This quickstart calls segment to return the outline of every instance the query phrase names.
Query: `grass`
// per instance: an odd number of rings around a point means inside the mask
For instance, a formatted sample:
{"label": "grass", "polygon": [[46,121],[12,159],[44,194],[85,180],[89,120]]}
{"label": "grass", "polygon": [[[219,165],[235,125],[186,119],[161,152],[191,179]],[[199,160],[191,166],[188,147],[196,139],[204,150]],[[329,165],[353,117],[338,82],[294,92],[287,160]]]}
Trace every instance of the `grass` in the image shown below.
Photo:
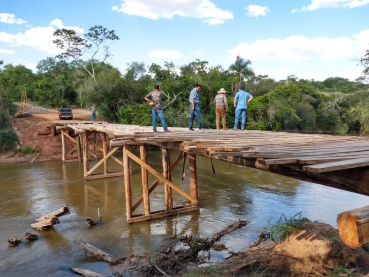
{"label": "grass", "polygon": [[[298,231],[302,230],[303,223],[307,221],[307,219],[302,217],[300,212],[289,218],[287,218],[283,213],[281,216],[277,221],[276,223],[271,226],[270,231],[270,237],[273,241],[277,241],[278,242],[283,241],[291,234]],[[270,223],[270,219],[268,223],[269,225]]]}
{"label": "grass", "polygon": [[345,266],[342,266],[342,265],[334,267],[332,271],[333,276],[337,277],[342,276],[347,276],[347,277],[351,276],[355,276],[355,275],[351,270],[347,269],[348,261]]}
{"label": "grass", "polygon": [[16,153],[28,154],[39,153],[41,151],[39,147],[40,146],[36,146],[33,148],[30,146],[25,146],[24,148],[20,148],[14,151]]}

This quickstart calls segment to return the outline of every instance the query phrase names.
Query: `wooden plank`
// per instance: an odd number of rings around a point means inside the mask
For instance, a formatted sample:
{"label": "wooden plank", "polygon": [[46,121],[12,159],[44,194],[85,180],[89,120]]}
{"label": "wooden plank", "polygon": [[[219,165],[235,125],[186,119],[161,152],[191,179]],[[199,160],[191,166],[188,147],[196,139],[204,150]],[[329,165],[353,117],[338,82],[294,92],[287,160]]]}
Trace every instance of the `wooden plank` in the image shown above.
{"label": "wooden plank", "polygon": [[345,169],[361,167],[369,165],[369,158],[360,158],[358,159],[351,159],[342,161],[325,163],[321,164],[304,166],[303,170],[316,173],[321,173],[325,172],[341,170]]}
{"label": "wooden plank", "polygon": [[124,172],[110,172],[106,174],[100,173],[96,174],[92,174],[88,176],[85,177],[85,180],[93,180],[109,178],[124,176]]}

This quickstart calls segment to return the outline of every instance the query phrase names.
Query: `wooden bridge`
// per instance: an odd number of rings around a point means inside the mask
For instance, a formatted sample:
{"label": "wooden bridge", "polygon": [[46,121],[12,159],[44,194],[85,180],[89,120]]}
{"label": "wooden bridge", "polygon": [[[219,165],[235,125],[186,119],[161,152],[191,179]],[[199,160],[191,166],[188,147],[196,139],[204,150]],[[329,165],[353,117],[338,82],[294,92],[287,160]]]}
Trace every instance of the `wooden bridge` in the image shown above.
{"label": "wooden bridge", "polygon": [[[78,150],[78,159],[84,163],[84,176],[86,180],[119,176],[124,176],[126,195],[127,219],[129,223],[191,211],[199,209],[197,190],[196,156],[203,156],[271,172],[298,179],[369,196],[369,141],[368,137],[325,135],[246,130],[199,130],[191,131],[186,128],[170,128],[171,132],[153,132],[151,127],[144,127],[131,125],[111,124],[103,122],[55,121],[52,127],[54,133],[61,129],[63,145],[63,161],[67,161],[68,154]],[[182,160],[185,168],[187,155],[190,173],[189,194],[171,182],[171,170]],[[130,164],[131,160],[141,165],[143,196],[132,205],[130,171]],[[166,210],[151,212],[149,195],[160,183],[164,183],[166,204]],[[163,172],[155,171],[147,162],[147,145],[159,146],[162,150]],[[173,190],[180,194],[188,200],[188,206],[174,207],[172,194]],[[122,172],[108,172],[108,158],[122,165]],[[66,148],[65,136],[76,144],[68,152]],[[150,187],[148,183],[148,171],[158,179]],[[144,214],[132,215],[141,203],[144,203]],[[93,167],[89,168],[89,161],[91,157],[102,157]],[[123,148],[122,161],[112,155],[121,147]],[[180,151],[180,155],[171,161],[170,150]],[[140,157],[135,156],[131,151],[131,147],[139,147]],[[105,172],[97,174],[93,172],[102,164]]]}

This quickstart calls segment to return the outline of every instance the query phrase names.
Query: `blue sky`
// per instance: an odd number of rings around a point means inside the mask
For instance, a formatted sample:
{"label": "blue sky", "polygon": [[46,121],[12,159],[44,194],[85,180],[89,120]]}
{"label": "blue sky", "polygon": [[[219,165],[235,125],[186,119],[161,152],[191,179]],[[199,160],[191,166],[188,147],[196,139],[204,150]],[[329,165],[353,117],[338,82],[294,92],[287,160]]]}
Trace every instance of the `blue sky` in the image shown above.
{"label": "blue sky", "polygon": [[221,66],[226,69],[234,62],[237,55],[252,62],[251,66],[256,74],[266,74],[277,80],[284,79],[291,74],[299,78],[321,80],[331,77],[341,77],[353,80],[359,77],[363,68],[358,63],[358,59],[369,46],[369,0],[203,0],[12,0],[2,2],[0,6],[0,59],[6,63],[21,64],[35,71],[37,63],[43,59],[54,56],[60,52],[52,42],[54,31],[60,28],[73,29],[82,34],[87,33],[89,28],[96,25],[101,25],[114,32],[120,37],[119,41],[108,42],[113,56],[108,62],[125,73],[128,64],[134,62],[144,62],[146,66],[156,63],[160,65],[169,60],[179,67],[195,60],[208,61],[211,66]]}

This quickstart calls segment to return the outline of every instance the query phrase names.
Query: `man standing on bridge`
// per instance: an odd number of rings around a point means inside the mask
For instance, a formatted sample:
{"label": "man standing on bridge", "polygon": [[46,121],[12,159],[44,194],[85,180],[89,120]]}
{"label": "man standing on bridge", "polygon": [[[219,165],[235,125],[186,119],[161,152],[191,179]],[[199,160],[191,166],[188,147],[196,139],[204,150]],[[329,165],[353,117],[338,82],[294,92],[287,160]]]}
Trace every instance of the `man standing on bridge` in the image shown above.
{"label": "man standing on bridge", "polygon": [[154,90],[148,94],[144,97],[146,101],[148,101],[149,105],[152,107],[153,125],[153,131],[157,133],[157,117],[159,117],[161,121],[162,125],[163,128],[165,132],[169,132],[165,121],[162,103],[161,102],[161,98],[163,94],[163,93],[160,88],[159,85],[155,85]]}
{"label": "man standing on bridge", "polygon": [[196,117],[199,129],[199,130],[203,130],[205,129],[202,124],[201,117],[201,115],[199,105],[200,100],[198,94],[199,89],[200,91],[200,86],[199,84],[195,84],[193,89],[190,93],[189,99],[190,105],[190,115],[189,130],[193,131],[193,122],[195,117]]}
{"label": "man standing on bridge", "polygon": [[239,90],[236,94],[234,98],[235,116],[234,130],[237,130],[238,125],[240,116],[242,117],[241,126],[241,130],[244,130],[246,125],[246,117],[247,103],[248,103],[253,100],[253,96],[249,93],[243,90],[245,89],[243,85],[239,85]]}

